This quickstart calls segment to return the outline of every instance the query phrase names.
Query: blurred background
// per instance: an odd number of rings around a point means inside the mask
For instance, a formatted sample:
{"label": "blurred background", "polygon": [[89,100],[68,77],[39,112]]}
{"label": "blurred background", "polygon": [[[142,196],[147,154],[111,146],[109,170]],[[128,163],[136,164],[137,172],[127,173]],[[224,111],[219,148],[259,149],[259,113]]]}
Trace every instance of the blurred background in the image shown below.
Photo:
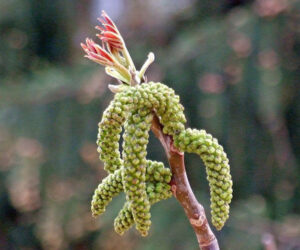
{"label": "blurred background", "polygon": [[[90,202],[94,190],[102,178],[106,176],[96,150],[97,125],[105,108],[113,97],[106,86],[115,80],[105,76],[103,67],[83,58],[84,53],[79,45],[86,37],[95,38],[97,19],[103,8],[117,24],[138,67],[144,62],[149,51],[153,51],[157,57],[147,74],[148,79],[163,82],[176,90],[184,105],[189,127],[204,128],[220,140],[229,156],[234,184],[234,197],[229,221],[221,232],[216,232],[222,249],[270,249],[275,243],[278,249],[300,249],[300,43],[300,0],[181,0],[175,1],[113,0],[9,0],[0,2],[0,249],[43,249],[50,250],[70,249],[141,250],[198,249],[195,236],[178,202],[173,198],[155,205],[152,209],[152,228],[148,238],[141,238],[134,229],[121,237],[114,232],[113,221],[124,201],[124,196],[116,197],[108,208],[106,213],[96,220],[91,217]],[[204,206],[209,217],[209,192],[204,167],[200,159],[193,155],[186,155],[186,164],[190,181],[198,199]],[[149,158],[167,162],[161,147],[152,134],[148,154]]]}

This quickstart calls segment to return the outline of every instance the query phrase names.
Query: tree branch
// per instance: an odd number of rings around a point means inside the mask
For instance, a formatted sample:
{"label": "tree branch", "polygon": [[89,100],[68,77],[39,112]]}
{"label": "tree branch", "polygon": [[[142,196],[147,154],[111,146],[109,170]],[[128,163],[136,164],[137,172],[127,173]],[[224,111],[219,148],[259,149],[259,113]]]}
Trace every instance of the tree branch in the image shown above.
{"label": "tree branch", "polygon": [[190,223],[194,230],[197,237],[200,249],[205,250],[219,250],[218,242],[209,225],[206,217],[204,208],[197,200],[190,186],[186,173],[184,161],[184,153],[180,152],[174,145],[172,136],[164,134],[162,129],[163,127],[160,123],[158,118],[154,113],[154,117],[152,123],[151,130],[160,141],[164,149],[167,156],[172,173],[171,188],[174,196],[179,202],[182,206],[188,218]]}

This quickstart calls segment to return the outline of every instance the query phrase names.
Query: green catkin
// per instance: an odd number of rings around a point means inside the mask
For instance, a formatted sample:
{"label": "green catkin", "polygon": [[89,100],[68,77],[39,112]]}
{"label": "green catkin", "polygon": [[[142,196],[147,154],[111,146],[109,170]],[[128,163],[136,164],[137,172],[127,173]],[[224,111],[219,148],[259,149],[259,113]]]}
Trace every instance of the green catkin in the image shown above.
{"label": "green catkin", "polygon": [[[220,230],[229,216],[229,207],[232,197],[232,184],[228,159],[222,148],[214,138],[203,130],[189,129],[185,130],[186,117],[183,113],[184,109],[180,102],[179,96],[174,94],[174,90],[161,83],[148,82],[135,86],[123,86],[123,92],[116,94],[114,99],[106,110],[100,123],[97,143],[100,159],[104,161],[105,169],[110,173],[122,173],[121,177],[123,189],[118,189],[119,192],[125,190],[127,201],[115,221],[115,230],[121,234],[131,227],[134,223],[142,235],[146,236],[151,223],[150,218],[150,204],[169,197],[170,191],[165,191],[171,187],[167,184],[171,179],[170,172],[161,163],[146,161],[146,150],[148,142],[148,132],[150,128],[153,111],[157,115],[163,127],[163,132],[173,137],[175,146],[184,152],[195,153],[199,155],[204,162],[210,187],[212,221],[215,227]],[[103,212],[110,199],[116,194],[113,189],[111,194],[104,193],[103,199],[100,192],[94,197],[99,211]],[[123,137],[124,138],[122,160],[119,150],[119,140],[123,124],[125,131]],[[105,185],[99,189],[104,190],[107,184],[104,178]],[[161,194],[159,190],[164,190],[166,194]],[[119,168],[121,172],[117,172]]]}
{"label": "green catkin", "polygon": [[122,169],[120,169],[109,175],[105,178],[104,178],[95,191],[93,197],[91,204],[91,208],[93,216],[95,217],[105,212],[105,209],[108,204],[112,199],[112,198],[120,193],[123,189],[121,170]]}
{"label": "green catkin", "polygon": [[[109,204],[113,197],[117,195],[123,191],[122,174],[122,170],[120,169],[104,178],[95,191],[93,197],[91,204],[91,208],[93,216],[95,217],[105,212],[105,207]],[[171,178],[171,173],[170,169],[164,167],[163,163],[155,161],[147,160],[147,165],[146,178],[145,178],[149,186],[153,185],[157,182],[161,182],[166,184],[170,182]]]}
{"label": "green catkin", "polygon": [[164,167],[164,164],[161,162],[147,160],[146,179],[147,182],[157,182],[168,183],[171,181],[171,177],[172,175],[170,169]]}
{"label": "green catkin", "polygon": [[[134,220],[129,202],[126,202],[123,207],[120,211],[114,222],[114,226],[115,230],[118,234],[122,235],[133,226],[135,222]],[[147,194],[149,198],[150,204],[152,205],[162,200],[170,198],[172,195],[171,188],[169,184],[165,183],[160,183],[160,182],[155,184],[151,183],[147,184]]]}
{"label": "green catkin", "polygon": [[183,112],[184,108],[180,103],[180,99],[178,95],[175,95],[174,90],[161,83],[157,83],[149,82],[149,83],[141,85],[135,88],[136,92],[140,92],[143,98],[143,102],[139,103],[141,109],[144,105],[150,109],[155,110],[158,116],[163,127],[163,133],[173,136],[184,130],[186,120],[185,116]]}
{"label": "green catkin", "polygon": [[219,145],[217,139],[214,138],[204,130],[188,129],[183,131],[177,136],[175,138],[175,145],[182,151],[198,154],[201,158],[206,166],[207,178],[209,182],[211,198],[211,206],[212,222],[215,227],[220,230],[229,216],[229,207],[232,197],[232,183],[228,158],[221,145]]}
{"label": "green catkin", "polygon": [[[146,191],[151,205],[161,200],[170,198],[172,195],[171,188],[169,184],[172,175],[170,169],[164,167],[164,164],[161,162],[147,160],[146,181]],[[121,235],[131,227],[134,223],[133,216],[130,207],[130,203],[126,202],[116,218],[114,223],[115,231]]]}
{"label": "green catkin", "polygon": [[150,110],[148,111],[154,110],[159,117],[162,124],[164,126],[163,131],[165,133],[173,136],[180,133],[185,127],[186,118],[183,112],[184,108],[180,103],[180,99],[178,95],[175,95],[174,90],[170,88],[163,84],[159,83],[150,82],[139,85],[135,87],[129,87],[121,93],[122,97],[119,99],[124,106],[129,105],[130,107],[135,106],[134,110],[141,109]]}
{"label": "green catkin", "polygon": [[[228,160],[226,155],[223,150],[222,146],[218,144],[217,140],[212,138],[212,136],[207,134],[205,144],[199,150],[194,152],[192,149],[193,145],[201,143],[201,142],[196,141],[201,138],[194,137],[190,147],[184,147],[174,143],[180,150],[200,155],[207,168],[207,172],[211,193],[211,207],[212,221],[215,227],[219,230],[222,228],[229,215],[229,207],[232,197],[232,184]],[[143,99],[143,101],[138,104],[140,108],[145,107],[155,110],[163,127],[163,133],[173,136],[174,141],[181,141],[177,138],[181,138],[188,146],[190,138],[187,136],[179,136],[182,135],[189,135],[190,129],[186,130],[183,128],[186,121],[183,111],[184,109],[180,102],[179,96],[175,95],[174,91],[161,83],[157,83],[149,82],[150,83],[140,85],[134,88],[133,95]],[[195,134],[206,132],[203,130],[193,130]]]}
{"label": "green catkin", "polygon": [[128,113],[128,105],[123,105],[119,99],[123,96],[120,94],[116,94],[114,100],[110,104],[103,114],[101,122],[98,125],[99,129],[98,130],[98,140],[97,138],[98,151],[100,155],[100,159],[104,162],[104,169],[109,173],[113,173],[117,169],[119,169],[122,165],[122,160],[120,156],[119,148],[119,144],[120,134],[122,131],[122,125],[124,124],[126,116]]}
{"label": "green catkin", "polygon": [[146,159],[147,151],[146,151],[148,142],[149,132],[151,126],[152,114],[144,108],[132,113],[131,114],[124,126],[125,131],[123,137],[124,141],[123,146],[123,152],[122,154],[124,162],[124,167],[122,172],[123,184],[126,198],[130,203],[131,210],[136,224],[136,229],[144,236],[146,236],[151,225],[150,204],[146,191],[146,167],[147,163]]}

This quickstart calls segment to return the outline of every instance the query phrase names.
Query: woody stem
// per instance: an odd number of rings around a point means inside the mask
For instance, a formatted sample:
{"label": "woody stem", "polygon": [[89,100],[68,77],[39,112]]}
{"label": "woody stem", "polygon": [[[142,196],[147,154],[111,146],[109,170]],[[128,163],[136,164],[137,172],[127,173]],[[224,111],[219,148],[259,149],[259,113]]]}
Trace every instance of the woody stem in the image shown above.
{"label": "woody stem", "polygon": [[184,209],[185,213],[188,218],[190,223],[193,228],[197,238],[199,244],[199,248],[203,250],[219,250],[218,242],[208,223],[206,216],[205,211],[203,207],[197,200],[190,186],[186,173],[184,161],[184,153],[180,152],[174,145],[172,136],[167,135],[163,133],[163,126],[160,124],[158,116],[154,114],[154,117],[152,123],[151,130],[160,141],[164,149],[168,159],[172,174],[171,188],[174,196],[179,202]]}

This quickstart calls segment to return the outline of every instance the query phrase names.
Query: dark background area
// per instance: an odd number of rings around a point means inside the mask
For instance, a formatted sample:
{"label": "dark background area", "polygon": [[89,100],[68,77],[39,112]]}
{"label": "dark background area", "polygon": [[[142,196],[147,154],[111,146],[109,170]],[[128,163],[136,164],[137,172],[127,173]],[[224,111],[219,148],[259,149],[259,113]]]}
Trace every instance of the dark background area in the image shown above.
{"label": "dark background area", "polygon": [[[0,2],[0,249],[103,249],[107,250],[128,249],[146,250],[197,249],[196,238],[181,207],[174,198],[159,203],[152,208],[152,228],[148,238],[141,238],[134,229],[121,237],[113,231],[113,221],[124,201],[124,196],[116,197],[103,215],[96,220],[91,217],[90,202],[94,189],[106,174],[103,169],[96,150],[97,125],[112,96],[106,85],[115,81],[106,76],[103,68],[83,58],[84,54],[79,44],[87,37],[95,38],[97,19],[103,9],[114,19],[125,39],[129,50],[137,66],[141,66],[150,50],[156,54],[156,60],[147,73],[148,79],[163,82],[173,88],[180,95],[188,121],[187,127],[203,128],[219,139],[229,156],[234,185],[234,196],[229,220],[222,231],[216,233],[222,249],[264,249],[262,241],[268,235],[274,237],[278,249],[300,249],[300,77],[300,2],[296,0],[202,0],[158,1],[126,0],[59,0],[11,0]],[[209,215],[209,192],[203,164],[198,157],[186,154],[186,165],[191,184],[197,196]],[[162,149],[152,134],[149,149],[149,158],[167,162]]]}

